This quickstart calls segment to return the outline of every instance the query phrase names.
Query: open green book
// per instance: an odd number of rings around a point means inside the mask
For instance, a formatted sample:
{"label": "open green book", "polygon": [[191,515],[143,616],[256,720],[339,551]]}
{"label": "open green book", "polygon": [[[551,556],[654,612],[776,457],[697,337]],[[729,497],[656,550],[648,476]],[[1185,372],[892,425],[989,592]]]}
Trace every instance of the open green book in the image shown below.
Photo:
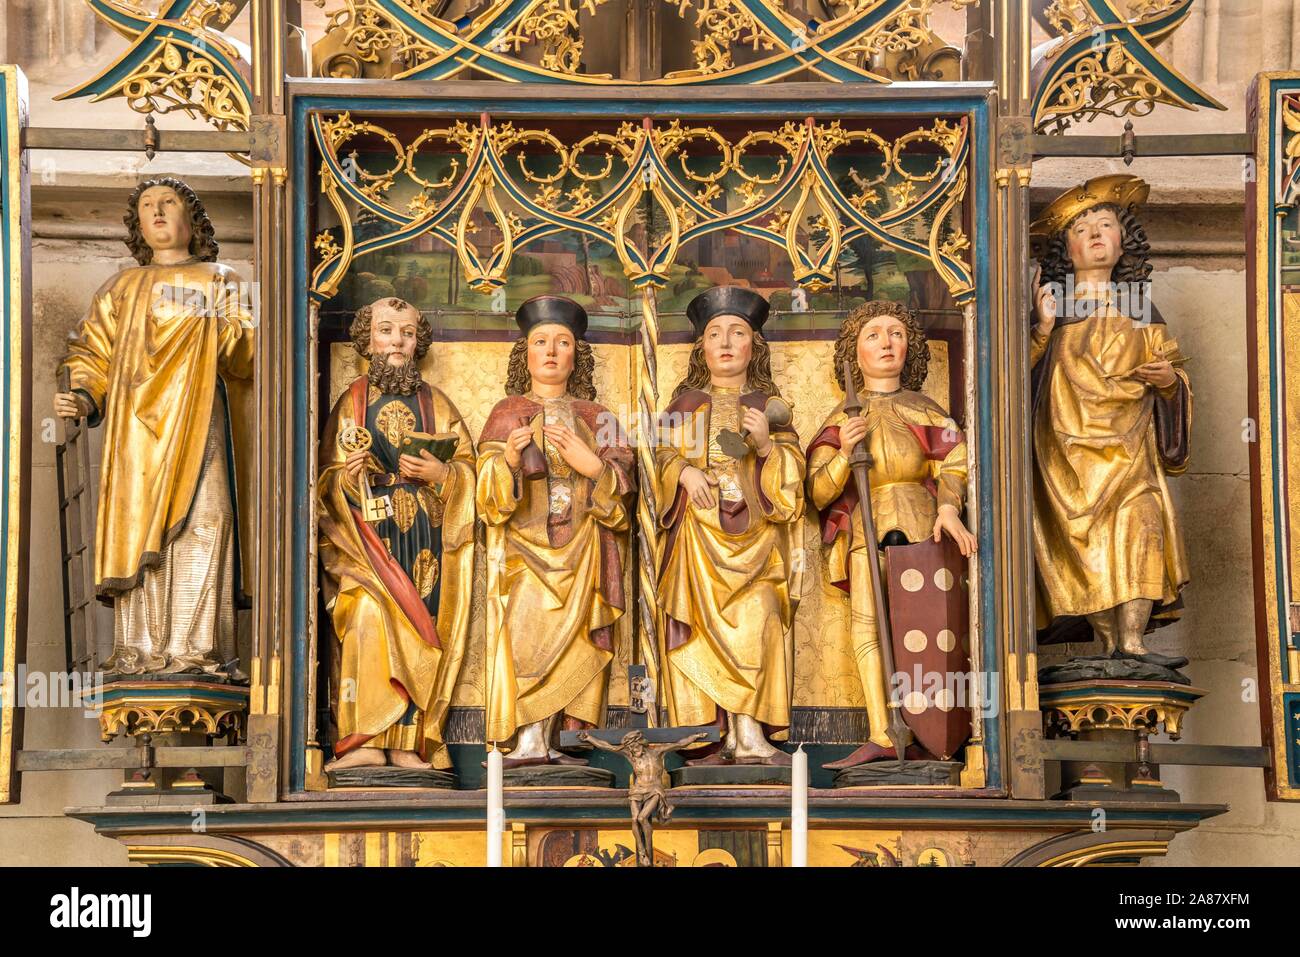
{"label": "open green book", "polygon": [[401,440],[400,453],[419,458],[422,450],[427,450],[436,458],[445,463],[450,461],[458,447],[458,436],[454,433],[441,433],[433,435],[416,431],[405,433]]}

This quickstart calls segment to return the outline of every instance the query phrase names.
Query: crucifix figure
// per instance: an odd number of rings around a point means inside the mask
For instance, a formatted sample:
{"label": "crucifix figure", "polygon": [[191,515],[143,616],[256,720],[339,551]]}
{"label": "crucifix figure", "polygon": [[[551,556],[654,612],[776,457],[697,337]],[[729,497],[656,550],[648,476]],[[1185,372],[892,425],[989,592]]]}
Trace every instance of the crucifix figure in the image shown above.
{"label": "crucifix figure", "polygon": [[[665,754],[685,748],[716,735],[716,731],[704,730],[694,732],[679,740],[652,743],[646,739],[648,734],[658,736],[650,730],[635,729],[625,733],[618,745],[603,739],[612,736],[610,731],[592,733],[587,731],[577,732],[576,741],[619,754],[630,764],[631,776],[628,792],[638,867],[653,867],[653,828],[655,823],[664,824],[671,818],[672,808],[663,781],[665,773]],[[660,735],[677,729],[657,729]]]}

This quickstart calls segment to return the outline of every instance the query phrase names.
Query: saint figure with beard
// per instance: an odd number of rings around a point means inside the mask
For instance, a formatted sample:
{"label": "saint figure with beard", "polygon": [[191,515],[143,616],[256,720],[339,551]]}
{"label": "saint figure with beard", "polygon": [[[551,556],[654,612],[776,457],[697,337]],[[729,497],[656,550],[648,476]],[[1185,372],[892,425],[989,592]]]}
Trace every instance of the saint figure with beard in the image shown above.
{"label": "saint figure with beard", "polygon": [[[432,327],[416,308],[402,300],[387,297],[359,310],[351,327],[353,346],[371,363],[367,374],[356,379],[336,402],[320,441],[319,520],[323,589],[337,640],[331,667],[336,737],[329,769],[384,764],[413,768],[450,768],[442,730],[466,645],[471,604],[476,453],[464,420],[447,396],[423,381],[418,366],[432,340]],[[403,437],[412,432],[456,434],[459,441],[452,459],[444,464],[426,450],[415,456],[401,453]],[[375,523],[362,519],[359,479],[365,469],[374,496],[388,496],[392,514]],[[340,447],[339,434],[351,425],[363,425],[371,435],[370,449],[349,453]]]}

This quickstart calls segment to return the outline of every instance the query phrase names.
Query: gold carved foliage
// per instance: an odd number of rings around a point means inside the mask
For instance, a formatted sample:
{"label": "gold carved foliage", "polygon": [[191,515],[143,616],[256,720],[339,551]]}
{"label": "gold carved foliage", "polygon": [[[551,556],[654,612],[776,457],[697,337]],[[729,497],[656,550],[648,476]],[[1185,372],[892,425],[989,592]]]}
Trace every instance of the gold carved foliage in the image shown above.
{"label": "gold carved foliage", "polygon": [[[639,82],[673,84],[711,82],[721,78],[762,84],[806,72],[831,82],[887,82],[891,79],[956,79],[960,53],[942,42],[929,26],[933,10],[942,4],[960,10],[977,0],[850,0],[822,5],[820,19],[809,19],[803,8],[788,9],[785,0],[665,0],[655,13],[676,17],[694,26],[699,37],[691,42],[694,67]],[[476,10],[472,19],[453,23],[438,14],[444,8],[426,0],[312,0],[328,13],[327,33],[312,50],[316,76],[444,80],[471,72],[511,81],[546,79],[580,83],[622,82],[619,78],[586,72],[581,58],[587,43],[583,14],[590,18],[606,0],[537,0],[523,5],[499,0]],[[749,51],[741,64],[735,55],[741,48]]]}
{"label": "gold carved foliage", "polygon": [[545,69],[558,74],[573,75],[580,70],[584,41],[580,33],[579,6],[590,15],[594,15],[597,7],[604,4],[607,0],[585,0],[579,5],[570,0],[543,0],[536,4],[508,30],[501,32],[489,48],[502,52],[509,51],[517,54],[523,46],[534,43],[541,48],[540,64]]}
{"label": "gold carved foliage", "polygon": [[[354,258],[428,234],[458,254],[469,288],[486,293],[504,285],[512,255],[525,244],[575,232],[612,248],[633,286],[666,284],[684,243],[717,230],[744,227],[751,235],[786,251],[797,283],[815,291],[830,283],[843,250],[861,236],[912,255],[930,259],[958,303],[974,295],[968,237],[962,228],[970,134],[965,120],[938,117],[901,134],[884,135],[849,121],[792,121],[735,135],[710,125],[645,120],[561,137],[550,129],[482,115],[477,126],[462,120],[402,138],[376,122],[345,114],[313,118],[325,196],[343,222],[342,237],[329,230],[317,236],[312,290],[320,299],[332,296]],[[355,244],[352,240],[362,214],[389,221],[388,232]]]}
{"label": "gold carved foliage", "polygon": [[189,733],[202,733],[213,737],[224,736],[236,737],[243,724],[246,705],[234,706],[221,706],[196,702],[168,703],[162,701],[152,704],[138,702],[107,705],[99,712],[102,739],[109,742],[118,735],[162,734],[172,732]]}
{"label": "gold carved foliage", "polygon": [[1278,205],[1288,206],[1296,202],[1297,195],[1300,191],[1300,164],[1300,96],[1291,94],[1279,96],[1278,107],[1284,133],[1277,165],[1278,187],[1276,194]]}
{"label": "gold carved foliage", "polygon": [[204,53],[177,42],[167,42],[122,87],[122,93],[133,110],[142,113],[166,113],[180,111],[192,116],[204,118],[220,129],[245,129],[247,125],[250,107],[243,89],[229,77],[219,73],[214,64]]}
{"label": "gold carved foliage", "polygon": [[1101,681],[1093,683],[1075,682],[1040,686],[1040,706],[1054,717],[1063,730],[1072,733],[1102,729],[1109,729],[1157,733],[1161,728],[1175,740],[1180,737],[1183,716],[1205,692],[1189,686],[1160,682],[1146,682],[1139,688],[1120,682]]}
{"label": "gold carved foliage", "polygon": [[696,64],[695,69],[668,74],[669,78],[710,76],[728,72],[735,67],[731,49],[742,44],[754,50],[774,50],[779,40],[762,28],[752,14],[744,7],[729,0],[678,0],[674,3],[679,17],[685,18],[693,7],[693,22],[700,32],[702,38],[691,43]]}
{"label": "gold carved foliage", "polygon": [[[122,0],[106,0],[91,7],[106,24],[132,41],[128,49],[97,76],[61,94],[55,99],[92,96],[95,101],[122,96],[134,111],[145,114],[180,112],[209,122],[220,130],[249,130],[252,95],[248,78],[251,71],[242,47],[222,34],[248,0],[191,0],[187,3],[162,5],[155,14]],[[168,19],[163,12],[173,13],[174,19]]]}
{"label": "gold carved foliage", "polygon": [[1158,104],[1187,109],[1227,109],[1180,74],[1155,49],[1186,19],[1192,0],[1052,0],[1043,17],[1060,38],[1046,47],[1032,68],[1035,91],[1032,113],[1035,127],[1040,132],[1062,132],[1071,126],[1101,116],[1123,117],[1148,115]]}

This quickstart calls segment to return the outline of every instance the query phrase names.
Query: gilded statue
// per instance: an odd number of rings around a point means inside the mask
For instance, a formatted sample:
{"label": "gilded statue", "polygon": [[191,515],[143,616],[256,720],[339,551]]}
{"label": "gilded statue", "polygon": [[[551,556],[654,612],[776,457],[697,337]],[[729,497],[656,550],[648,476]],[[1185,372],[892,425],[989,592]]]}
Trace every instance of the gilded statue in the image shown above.
{"label": "gilded statue", "polygon": [[475,502],[475,453],[471,436],[456,406],[441,390],[425,382],[419,364],[433,341],[433,327],[417,308],[398,298],[385,298],[357,310],[350,329],[352,345],[370,365],[337,399],[321,437],[318,490],[319,546],[323,590],[336,641],[331,659],[331,706],[337,735],[326,770],[385,765],[415,769],[451,767],[442,731],[467,644],[473,581]]}
{"label": "gilded statue", "polygon": [[233,270],[217,261],[219,248],[209,216],[194,190],[179,180],[168,177],[142,181],[128,198],[126,243],[138,265],[118,272],[97,290],[61,364],[70,386],[53,398],[56,414],[105,428],[93,552],[96,596],[114,608],[113,654],[102,666],[105,673],[120,675],[203,673],[246,681],[238,665],[236,608],[248,606],[243,584],[250,533],[251,414],[255,318],[248,289]]}
{"label": "gilded statue", "polygon": [[659,637],[662,693],[671,726],[723,725],[726,736],[688,764],[790,764],[790,757],[768,739],[789,732],[793,680],[792,624],[801,580],[804,455],[771,373],[770,349],[761,332],[770,310],[765,298],[743,287],[723,286],[701,293],[688,305],[687,314],[696,334],[687,373],[662,416],[655,455],[663,549],[659,594],[664,619]]}
{"label": "gilded statue", "polygon": [[623,584],[634,460],[614,415],[595,401],[594,356],[585,336],[589,319],[580,305],[563,297],[547,295],[524,301],[514,316],[522,333],[510,353],[505,397],[494,406],[481,434],[478,461],[477,509],[487,528],[486,652],[486,740],[510,748],[504,766],[587,763],[555,748],[559,730],[577,731],[597,727],[603,719],[608,669],[614,655],[615,625],[628,607]]}
{"label": "gilded statue", "polygon": [[1088,628],[1102,644],[1104,655],[1170,668],[1182,667],[1188,659],[1149,652],[1143,635],[1180,616],[1180,595],[1189,578],[1186,554],[1166,479],[1188,467],[1192,396],[1183,353],[1149,297],[1150,246],[1134,211],[1148,196],[1149,186],[1135,176],[1119,174],[1096,178],[1059,196],[1033,225],[1031,232],[1046,239],[1046,251],[1039,261],[1031,338],[1034,537],[1038,589],[1040,640],[1088,640]]}
{"label": "gilded statue", "polygon": [[[964,435],[944,409],[921,392],[929,361],[929,348],[918,320],[904,305],[876,300],[855,308],[841,323],[835,351],[837,369],[849,362],[862,407],[861,414],[847,415],[842,400],[824,421],[808,451],[807,495],[819,514],[829,582],[849,592],[852,648],[866,704],[869,740],[845,758],[824,765],[834,770],[880,760],[923,757],[920,747],[910,744],[900,756],[887,734],[892,679],[883,665],[870,562],[883,563],[884,548],[949,537],[966,558],[974,553],[976,540],[961,519],[967,488],[967,450]],[[868,478],[876,540],[868,545],[849,459],[851,449],[866,441],[871,463]],[[907,596],[888,594],[891,605]]]}

